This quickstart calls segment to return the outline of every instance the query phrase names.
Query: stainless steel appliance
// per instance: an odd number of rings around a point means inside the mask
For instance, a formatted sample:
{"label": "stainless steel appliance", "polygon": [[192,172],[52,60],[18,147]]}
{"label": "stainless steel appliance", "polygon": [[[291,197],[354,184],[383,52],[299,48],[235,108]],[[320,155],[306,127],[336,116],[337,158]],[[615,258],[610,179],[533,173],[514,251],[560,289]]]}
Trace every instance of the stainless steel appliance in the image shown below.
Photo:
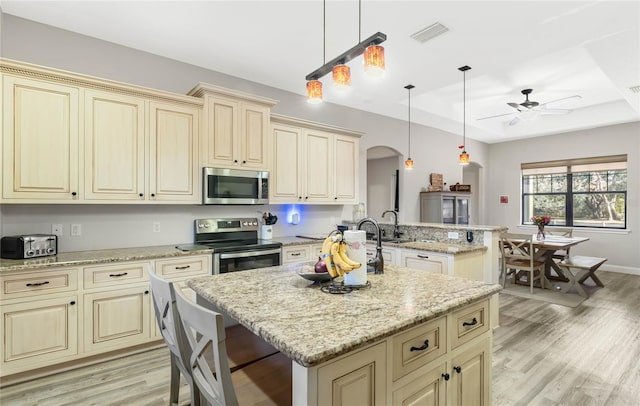
{"label": "stainless steel appliance", "polygon": [[32,235],[10,236],[2,237],[0,242],[1,252],[1,257],[7,259],[24,259],[55,255],[57,254],[57,236],[53,235],[39,234]]}
{"label": "stainless steel appliance", "polygon": [[217,168],[205,168],[203,170],[203,204],[207,205],[220,204],[267,204],[269,193],[269,172],[261,171]]}
{"label": "stainless steel appliance", "polygon": [[259,222],[257,218],[229,218],[225,219],[195,219],[195,243],[198,247],[203,245],[214,249],[213,258],[213,274],[232,272],[265,267],[281,265],[281,243],[269,240],[262,240],[258,238]]}

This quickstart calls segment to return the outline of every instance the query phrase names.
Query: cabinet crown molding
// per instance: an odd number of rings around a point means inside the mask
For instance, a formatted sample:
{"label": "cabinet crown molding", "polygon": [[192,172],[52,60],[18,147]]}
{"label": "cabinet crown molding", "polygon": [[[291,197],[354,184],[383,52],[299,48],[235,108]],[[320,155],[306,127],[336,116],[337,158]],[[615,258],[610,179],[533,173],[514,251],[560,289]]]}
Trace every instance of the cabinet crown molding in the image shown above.
{"label": "cabinet crown molding", "polygon": [[305,128],[329,132],[349,136],[360,138],[365,134],[363,132],[326,124],[307,120],[284,115],[271,113],[271,123],[273,123],[296,126],[300,126]]}
{"label": "cabinet crown molding", "polygon": [[231,97],[235,99],[239,99],[245,101],[262,104],[272,107],[276,105],[279,101],[277,100],[264,97],[236,90],[230,89],[208,83],[200,82],[188,92],[188,96],[199,97],[203,97],[206,95],[216,95],[226,97]]}

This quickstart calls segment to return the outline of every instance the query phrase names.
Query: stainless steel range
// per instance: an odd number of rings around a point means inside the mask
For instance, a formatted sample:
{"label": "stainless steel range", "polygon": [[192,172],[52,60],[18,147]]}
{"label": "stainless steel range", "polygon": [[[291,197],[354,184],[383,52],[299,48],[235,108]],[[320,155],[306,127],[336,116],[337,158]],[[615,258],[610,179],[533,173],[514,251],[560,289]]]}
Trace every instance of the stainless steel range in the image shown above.
{"label": "stainless steel range", "polygon": [[258,238],[258,232],[260,225],[258,218],[229,218],[225,219],[195,219],[195,233],[194,244],[203,245],[214,249],[213,258],[213,274],[232,272],[272,266],[281,265],[281,243],[268,240],[262,240]]}

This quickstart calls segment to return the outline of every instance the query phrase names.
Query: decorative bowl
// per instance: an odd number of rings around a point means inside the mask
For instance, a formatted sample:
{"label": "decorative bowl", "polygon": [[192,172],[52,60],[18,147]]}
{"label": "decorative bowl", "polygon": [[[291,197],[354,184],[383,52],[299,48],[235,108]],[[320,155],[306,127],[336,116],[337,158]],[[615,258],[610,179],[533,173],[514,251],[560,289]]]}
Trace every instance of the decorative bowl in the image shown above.
{"label": "decorative bowl", "polygon": [[332,276],[327,272],[321,273],[317,273],[310,267],[311,272],[308,272],[306,268],[298,272],[298,275],[305,279],[312,281],[319,284],[330,281]]}

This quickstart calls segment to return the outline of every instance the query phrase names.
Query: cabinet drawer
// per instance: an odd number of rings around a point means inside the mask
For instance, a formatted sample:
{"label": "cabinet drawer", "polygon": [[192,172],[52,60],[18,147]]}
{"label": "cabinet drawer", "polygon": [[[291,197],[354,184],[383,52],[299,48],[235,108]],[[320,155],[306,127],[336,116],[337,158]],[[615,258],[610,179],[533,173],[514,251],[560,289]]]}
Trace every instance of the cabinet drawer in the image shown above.
{"label": "cabinet drawer", "polygon": [[448,257],[445,255],[440,255],[424,251],[403,251],[401,255],[401,265],[411,268],[419,269],[435,273],[448,274]]}
{"label": "cabinet drawer", "polygon": [[77,290],[77,269],[73,268],[71,269],[61,269],[55,270],[30,272],[4,276],[0,277],[2,284],[2,290],[0,293],[0,300],[5,300],[15,298],[32,296],[63,292],[73,291]]}
{"label": "cabinet drawer", "polygon": [[305,246],[299,246],[287,247],[283,248],[283,263],[289,263],[293,262],[306,261],[310,260],[311,250],[310,244]]}
{"label": "cabinet drawer", "polygon": [[140,262],[128,262],[105,265],[84,267],[83,272],[84,288],[89,289],[99,287],[106,287],[129,283],[136,283],[148,280],[148,270],[152,268],[149,261],[142,261]]}
{"label": "cabinet drawer", "polygon": [[452,349],[456,348],[461,345],[486,332],[489,328],[489,300],[484,301],[468,306],[452,314],[451,318],[452,322],[451,335],[452,342],[451,345]]}
{"label": "cabinet drawer", "polygon": [[419,368],[447,352],[446,335],[446,316],[441,318],[425,323],[393,337],[393,382],[409,373]]}
{"label": "cabinet drawer", "polygon": [[179,278],[211,274],[211,256],[188,256],[184,257],[158,260],[155,261],[155,270],[156,274],[166,279],[174,280]]}

